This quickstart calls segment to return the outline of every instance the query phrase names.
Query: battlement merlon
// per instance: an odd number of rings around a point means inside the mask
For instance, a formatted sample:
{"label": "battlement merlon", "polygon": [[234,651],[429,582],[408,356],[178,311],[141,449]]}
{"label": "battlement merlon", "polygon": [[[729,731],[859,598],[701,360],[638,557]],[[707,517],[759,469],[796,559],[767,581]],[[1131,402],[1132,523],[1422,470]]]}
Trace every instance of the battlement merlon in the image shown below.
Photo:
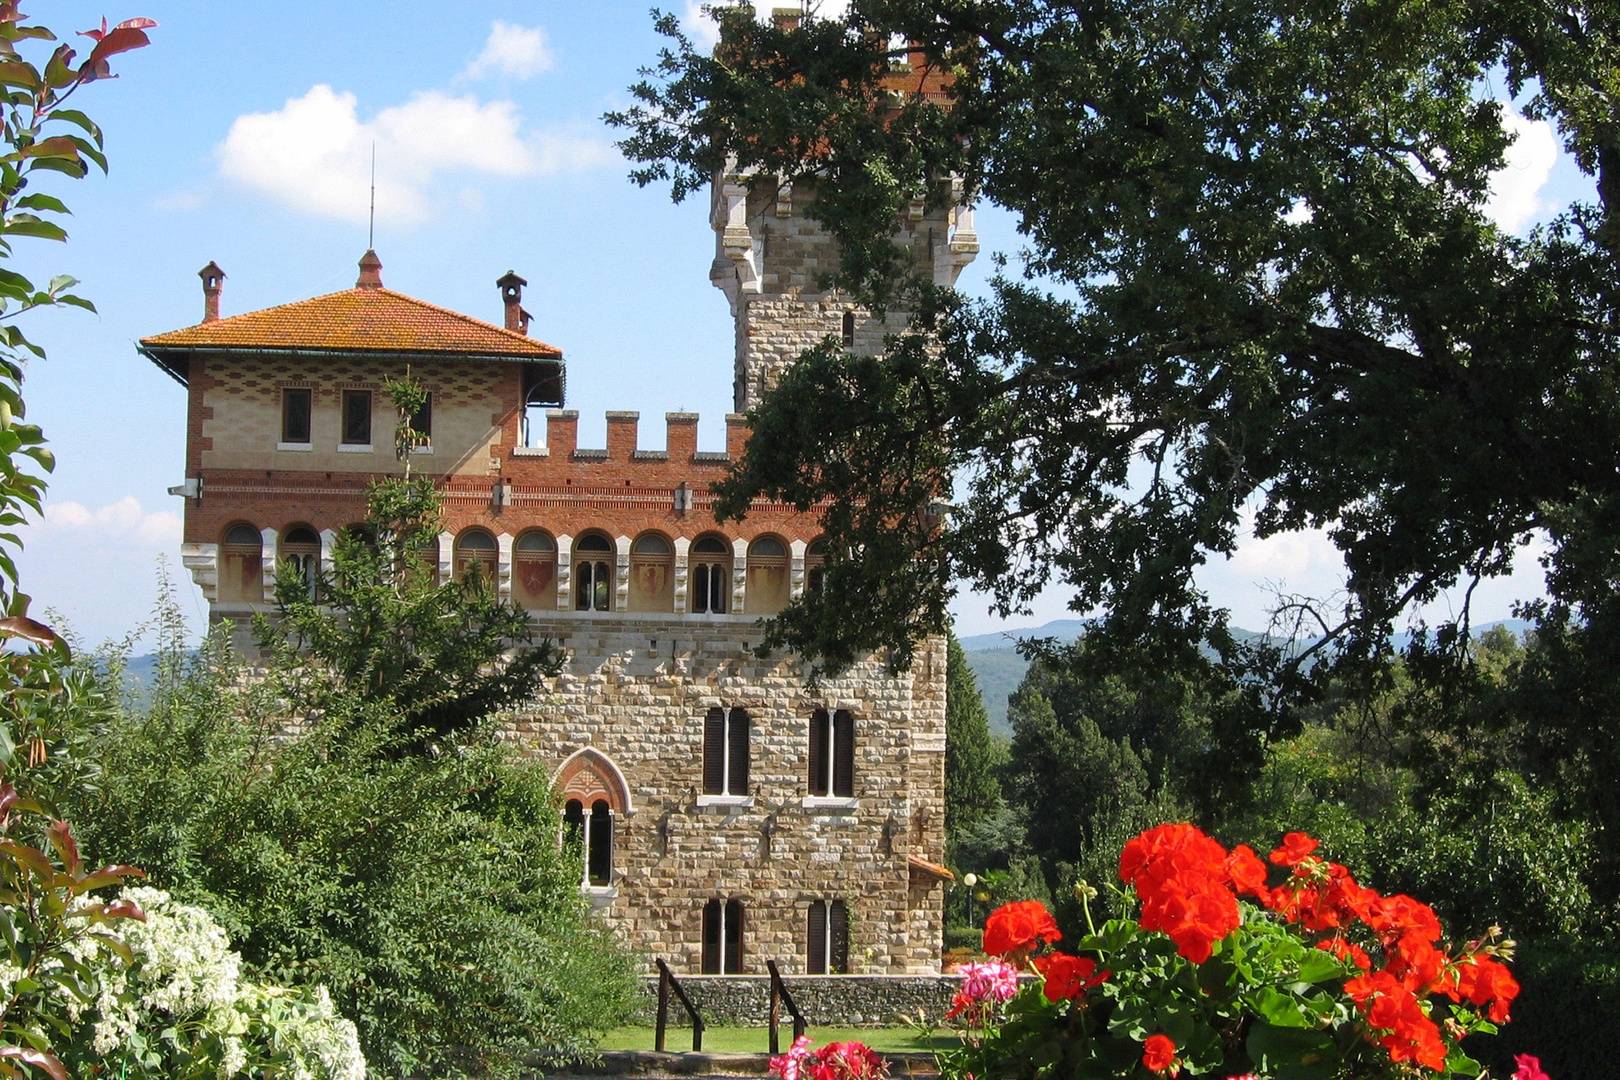
{"label": "battlement merlon", "polygon": [[671,412],[665,414],[666,436],[663,450],[639,447],[639,411],[609,411],[605,414],[607,425],[607,446],[599,449],[578,446],[578,410],[552,409],[545,412],[545,440],[543,446],[516,446],[511,455],[514,459],[545,458],[588,464],[594,462],[701,463],[724,464],[741,458],[750,432],[746,416],[739,413],[726,414],[726,450],[718,452],[698,451],[697,444],[699,413]]}

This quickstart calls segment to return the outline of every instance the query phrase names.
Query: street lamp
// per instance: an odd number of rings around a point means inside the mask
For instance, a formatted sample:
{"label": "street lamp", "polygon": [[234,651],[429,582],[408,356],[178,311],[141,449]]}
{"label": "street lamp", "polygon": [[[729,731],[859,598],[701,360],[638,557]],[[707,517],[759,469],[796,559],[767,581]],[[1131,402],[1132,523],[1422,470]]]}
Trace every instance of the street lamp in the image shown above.
{"label": "street lamp", "polygon": [[970,929],[974,926],[973,910],[974,896],[974,890],[979,880],[976,874],[970,872],[965,874],[962,880],[968,891],[967,921]]}

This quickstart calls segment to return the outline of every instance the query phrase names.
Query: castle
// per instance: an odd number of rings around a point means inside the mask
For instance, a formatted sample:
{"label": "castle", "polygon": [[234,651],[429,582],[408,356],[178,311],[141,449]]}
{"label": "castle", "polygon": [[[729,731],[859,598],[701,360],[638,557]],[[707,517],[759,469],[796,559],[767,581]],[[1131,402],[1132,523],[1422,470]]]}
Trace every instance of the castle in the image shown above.
{"label": "castle", "polygon": [[[801,211],[813,191],[719,176],[711,195],[717,254],[712,275],[736,318],[735,398],[724,453],[697,451],[695,414],[666,413],[662,447],[643,447],[637,413],[608,413],[605,448],[578,446],[576,413],[564,410],[564,353],[530,336],[518,275],[499,278],[503,325],[483,322],[386,289],[377,255],[367,251],[354,289],[226,318],[219,315],[224,273],[212,262],[203,270],[204,318],[198,325],[142,339],[139,350],[188,389],[183,562],[209,602],[211,621],[239,620],[269,605],[278,575],[318,576],[339,531],[363,519],[367,483],[398,472],[383,384],[410,371],[430,396],[415,425],[432,436],[412,466],[441,487],[445,523],[436,554],[441,581],[479,564],[503,597],[527,609],[535,636],[554,639],[568,654],[564,671],[509,721],[511,739],[554,771],[568,827],[580,837],[582,890],[624,942],[647,961],[664,956],[678,973],[759,973],[774,958],[785,973],[927,974],[938,971],[944,870],[945,649],[938,639],[921,644],[911,671],[891,676],[878,656],[810,684],[797,657],[759,654],[759,621],[821,581],[818,517],[758,502],[741,522],[716,522],[708,488],[741,453],[748,435],[744,417],[789,361],[830,335],[852,350],[877,350],[891,326],[818,287],[818,275],[833,268],[834,244]],[[917,202],[899,225],[922,270],[947,286],[977,251],[970,208],[956,202],[940,211]]]}

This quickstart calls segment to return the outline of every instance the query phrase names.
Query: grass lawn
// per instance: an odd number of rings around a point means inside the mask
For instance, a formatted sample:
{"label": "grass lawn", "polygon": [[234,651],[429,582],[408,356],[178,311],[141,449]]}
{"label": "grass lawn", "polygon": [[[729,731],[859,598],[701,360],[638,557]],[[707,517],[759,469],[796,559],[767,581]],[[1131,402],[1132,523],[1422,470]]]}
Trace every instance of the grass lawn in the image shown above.
{"label": "grass lawn", "polygon": [[[938,1030],[929,1038],[920,1037],[914,1029],[901,1027],[871,1028],[810,1027],[806,1033],[817,1047],[832,1041],[858,1040],[877,1050],[889,1052],[926,1052],[949,1049],[959,1044],[955,1036],[947,1030]],[[734,1053],[763,1053],[769,1049],[768,1033],[764,1025],[752,1027],[708,1027],[703,1036],[703,1052]],[[624,1027],[605,1032],[599,1045],[600,1050],[654,1050],[655,1034],[653,1027]],[[691,1047],[690,1027],[679,1027],[671,1023],[666,1034],[666,1049],[670,1051],[689,1051]],[[780,1031],[780,1048],[785,1051],[792,1040],[792,1026],[787,1023]]]}

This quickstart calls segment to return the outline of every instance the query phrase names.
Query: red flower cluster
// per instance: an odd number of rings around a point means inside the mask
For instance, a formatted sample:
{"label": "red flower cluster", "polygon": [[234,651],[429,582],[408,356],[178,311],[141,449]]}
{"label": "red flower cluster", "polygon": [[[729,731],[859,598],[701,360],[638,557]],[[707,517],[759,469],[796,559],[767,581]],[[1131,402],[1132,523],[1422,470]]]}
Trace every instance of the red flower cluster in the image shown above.
{"label": "red flower cluster", "polygon": [[[1505,1022],[1519,987],[1503,963],[1484,952],[1467,953],[1453,960],[1436,944],[1443,934],[1439,919],[1430,907],[1404,894],[1385,897],[1356,883],[1345,867],[1314,856],[1317,842],[1302,833],[1289,833],[1268,859],[1292,870],[1282,885],[1254,893],[1265,905],[1308,932],[1332,934],[1315,944],[1364,972],[1346,981],[1345,988],[1393,1062],[1412,1062],[1440,1072],[1448,1054],[1438,1026],[1424,1010],[1421,999],[1436,993],[1486,1009],[1487,1018],[1495,1023]],[[1345,935],[1359,925],[1369,929],[1384,959],[1384,968],[1375,971],[1372,956]]]}
{"label": "red flower cluster", "polygon": [[1052,916],[1038,900],[1012,902],[1001,906],[986,919],[983,935],[983,949],[986,954],[1005,956],[1017,953],[1024,954],[1034,945],[1037,939],[1050,943],[1060,939],[1061,934]]}
{"label": "red flower cluster", "polygon": [[1070,1000],[1081,997],[1090,988],[1105,982],[1111,973],[1108,969],[1097,973],[1096,964],[1091,959],[1060,953],[1052,953],[1032,959],[1031,966],[1044,977],[1043,993],[1048,1001]]}
{"label": "red flower cluster", "polygon": [[1143,929],[1164,931],[1176,944],[1179,954],[1195,964],[1209,959],[1214,945],[1242,924],[1235,887],[1247,892],[1264,888],[1265,868],[1251,849],[1241,845],[1229,854],[1219,843],[1189,824],[1168,824],[1146,831],[1125,845],[1121,855],[1119,877],[1134,887],[1143,906],[1139,924]]}

